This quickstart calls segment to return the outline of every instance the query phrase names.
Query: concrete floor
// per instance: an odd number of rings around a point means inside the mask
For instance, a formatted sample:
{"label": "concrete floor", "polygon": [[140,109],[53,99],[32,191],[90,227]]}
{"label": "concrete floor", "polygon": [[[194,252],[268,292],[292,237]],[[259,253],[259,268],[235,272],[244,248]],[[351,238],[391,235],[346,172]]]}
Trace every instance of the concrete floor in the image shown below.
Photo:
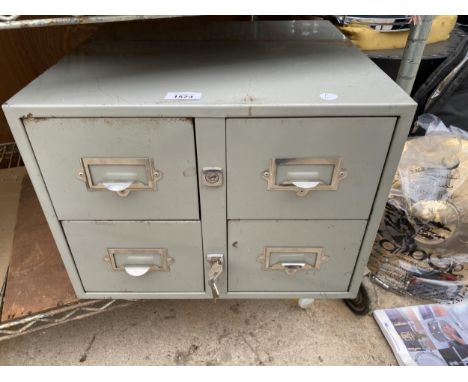
{"label": "concrete floor", "polygon": [[353,314],[341,300],[319,300],[308,310],[299,309],[295,300],[219,300],[216,304],[208,300],[150,300],[135,303],[129,306],[12,339],[0,343],[0,365],[7,365],[397,365],[393,354],[372,316],[359,317]]}

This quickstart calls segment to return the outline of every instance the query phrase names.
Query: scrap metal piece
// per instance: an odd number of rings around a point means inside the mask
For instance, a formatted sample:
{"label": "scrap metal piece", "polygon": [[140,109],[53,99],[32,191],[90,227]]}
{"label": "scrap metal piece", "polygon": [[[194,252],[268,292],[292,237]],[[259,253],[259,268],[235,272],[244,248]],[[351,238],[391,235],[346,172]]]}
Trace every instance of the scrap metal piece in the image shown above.
{"label": "scrap metal piece", "polygon": [[433,17],[429,15],[421,16],[421,22],[415,25],[411,28],[401,62],[396,81],[399,86],[407,93],[410,94],[415,80],[424,51],[426,41],[431,29]]}

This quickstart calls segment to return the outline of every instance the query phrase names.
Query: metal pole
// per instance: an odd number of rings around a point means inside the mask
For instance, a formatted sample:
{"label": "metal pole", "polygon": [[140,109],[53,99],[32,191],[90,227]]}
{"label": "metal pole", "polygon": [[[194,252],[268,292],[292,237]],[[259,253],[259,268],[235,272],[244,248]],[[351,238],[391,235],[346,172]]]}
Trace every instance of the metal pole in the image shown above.
{"label": "metal pole", "polygon": [[396,81],[404,91],[410,94],[416,77],[423,54],[427,38],[431,29],[433,16],[427,15],[421,17],[421,23],[415,24],[411,28],[403,54]]}

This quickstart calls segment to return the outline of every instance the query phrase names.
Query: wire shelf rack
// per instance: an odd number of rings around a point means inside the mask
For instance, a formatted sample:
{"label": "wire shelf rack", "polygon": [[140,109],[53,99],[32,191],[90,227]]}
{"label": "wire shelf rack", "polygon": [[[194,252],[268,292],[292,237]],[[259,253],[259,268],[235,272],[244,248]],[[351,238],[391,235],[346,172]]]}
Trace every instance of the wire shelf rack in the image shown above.
{"label": "wire shelf rack", "polygon": [[4,169],[23,166],[23,162],[19,151],[15,142],[10,142],[8,143],[0,143],[0,169]]}
{"label": "wire shelf rack", "polygon": [[130,305],[136,303],[136,300],[81,300],[76,303],[21,318],[3,323],[0,323],[0,342],[9,339],[22,335],[45,329],[72,321],[78,320],[118,308],[122,308]]}
{"label": "wire shelf rack", "polygon": [[0,15],[0,30],[5,29],[14,29],[31,28],[57,26],[70,25],[97,24],[116,22],[136,21],[156,19],[176,17],[179,16],[159,15],[90,15],[76,16],[50,17],[46,18],[42,17],[37,17],[18,15]]}

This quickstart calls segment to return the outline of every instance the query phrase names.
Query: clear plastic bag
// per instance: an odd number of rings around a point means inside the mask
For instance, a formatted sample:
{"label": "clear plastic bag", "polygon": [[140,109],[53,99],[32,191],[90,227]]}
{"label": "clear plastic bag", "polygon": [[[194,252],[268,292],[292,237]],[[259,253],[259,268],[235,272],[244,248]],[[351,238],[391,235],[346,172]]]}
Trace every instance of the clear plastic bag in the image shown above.
{"label": "clear plastic bag", "polygon": [[369,263],[371,279],[383,286],[396,291],[439,302],[457,302],[468,297],[468,133],[453,126],[447,127],[435,116],[428,114],[418,117],[418,124],[426,130],[426,135],[408,140],[405,146],[392,187],[384,216],[374,246]]}

